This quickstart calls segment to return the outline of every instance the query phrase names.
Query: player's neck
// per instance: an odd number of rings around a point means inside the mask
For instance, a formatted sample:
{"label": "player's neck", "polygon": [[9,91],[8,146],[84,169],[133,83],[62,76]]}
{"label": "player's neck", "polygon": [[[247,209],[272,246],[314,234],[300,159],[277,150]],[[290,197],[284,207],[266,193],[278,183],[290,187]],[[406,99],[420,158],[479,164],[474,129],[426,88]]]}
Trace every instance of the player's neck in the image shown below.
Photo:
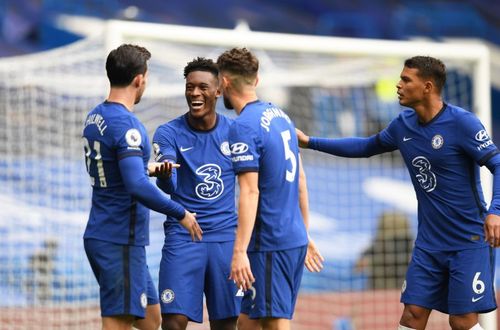
{"label": "player's neck", "polygon": [[258,100],[258,99],[257,95],[255,91],[248,91],[237,96],[234,101],[235,102],[231,101],[233,106],[237,113],[239,115],[244,108],[248,103]]}
{"label": "player's neck", "polygon": [[428,103],[424,103],[417,106],[414,109],[418,116],[420,122],[424,124],[429,122],[440,112],[444,105],[443,101],[439,98],[438,98],[430,100]]}
{"label": "player's neck", "polygon": [[190,113],[188,113],[187,118],[189,125],[193,128],[197,130],[206,131],[211,130],[216,125],[217,119],[217,115],[215,111],[214,109],[214,111],[200,118],[193,117]]}
{"label": "player's neck", "polygon": [[107,101],[110,102],[119,103],[123,105],[131,112],[133,112],[133,110],[135,103],[135,96],[134,94],[129,92],[126,88],[111,88],[110,92],[108,96]]}

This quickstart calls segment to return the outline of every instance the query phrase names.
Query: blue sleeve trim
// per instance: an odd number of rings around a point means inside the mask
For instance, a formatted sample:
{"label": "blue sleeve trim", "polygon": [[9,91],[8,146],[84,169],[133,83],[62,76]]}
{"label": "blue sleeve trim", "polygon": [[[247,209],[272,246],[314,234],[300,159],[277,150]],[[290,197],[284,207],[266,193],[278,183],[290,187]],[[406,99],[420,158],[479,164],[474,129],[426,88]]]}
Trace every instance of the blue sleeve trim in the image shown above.
{"label": "blue sleeve trim", "polygon": [[118,160],[120,160],[129,157],[141,157],[141,159],[143,155],[142,151],[135,150],[133,151],[129,151],[120,153],[119,152],[117,156]]}
{"label": "blue sleeve trim", "polygon": [[234,170],[234,171],[236,174],[248,172],[259,172],[259,168],[257,167],[242,167],[244,168],[239,168]]}
{"label": "blue sleeve trim", "polygon": [[481,166],[486,165],[487,162],[496,155],[499,154],[500,154],[500,151],[497,149],[492,151],[483,157],[478,161],[478,164]]}

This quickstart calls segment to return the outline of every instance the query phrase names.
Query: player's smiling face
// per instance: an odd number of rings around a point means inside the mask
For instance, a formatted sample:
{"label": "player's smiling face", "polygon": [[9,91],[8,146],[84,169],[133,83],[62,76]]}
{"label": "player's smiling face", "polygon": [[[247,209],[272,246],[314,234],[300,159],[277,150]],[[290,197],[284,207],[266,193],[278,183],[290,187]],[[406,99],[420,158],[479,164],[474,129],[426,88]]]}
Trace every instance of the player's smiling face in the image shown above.
{"label": "player's smiling face", "polygon": [[185,95],[189,108],[190,116],[194,118],[201,118],[209,114],[214,113],[217,99],[220,94],[218,87],[218,79],[211,72],[205,71],[193,71],[186,76]]}
{"label": "player's smiling face", "polygon": [[412,108],[417,105],[424,100],[426,88],[426,81],[418,75],[418,69],[412,68],[404,67],[402,71],[400,76],[400,80],[397,85],[397,91],[399,102],[402,106],[410,107]]}

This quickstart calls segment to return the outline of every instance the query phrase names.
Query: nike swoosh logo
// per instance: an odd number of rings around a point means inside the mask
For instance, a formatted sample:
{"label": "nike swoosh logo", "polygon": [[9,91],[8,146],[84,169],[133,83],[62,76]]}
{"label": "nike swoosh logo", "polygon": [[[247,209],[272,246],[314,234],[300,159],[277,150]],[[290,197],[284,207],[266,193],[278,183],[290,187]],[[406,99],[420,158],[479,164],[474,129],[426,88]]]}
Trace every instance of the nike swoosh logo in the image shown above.
{"label": "nike swoosh logo", "polygon": [[185,147],[180,147],[180,151],[183,152],[187,151],[194,148],[195,147],[191,147],[183,148]]}
{"label": "nike swoosh logo", "polygon": [[403,137],[403,142],[404,142],[408,141],[412,139],[411,137],[407,138],[408,137]]}
{"label": "nike swoosh logo", "polygon": [[483,298],[484,296],[484,295],[476,298],[474,297],[472,297],[472,302],[476,302]]}

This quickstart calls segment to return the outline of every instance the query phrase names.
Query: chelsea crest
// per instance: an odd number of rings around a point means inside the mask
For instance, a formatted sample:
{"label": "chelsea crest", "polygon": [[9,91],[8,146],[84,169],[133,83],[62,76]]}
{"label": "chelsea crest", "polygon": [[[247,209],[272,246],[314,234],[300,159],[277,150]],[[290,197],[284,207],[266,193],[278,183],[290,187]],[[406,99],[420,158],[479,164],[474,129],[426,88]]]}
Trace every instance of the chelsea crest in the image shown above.
{"label": "chelsea crest", "polygon": [[444,142],[444,140],[442,136],[438,134],[437,134],[432,138],[431,143],[433,148],[435,149],[439,149],[443,146]]}

